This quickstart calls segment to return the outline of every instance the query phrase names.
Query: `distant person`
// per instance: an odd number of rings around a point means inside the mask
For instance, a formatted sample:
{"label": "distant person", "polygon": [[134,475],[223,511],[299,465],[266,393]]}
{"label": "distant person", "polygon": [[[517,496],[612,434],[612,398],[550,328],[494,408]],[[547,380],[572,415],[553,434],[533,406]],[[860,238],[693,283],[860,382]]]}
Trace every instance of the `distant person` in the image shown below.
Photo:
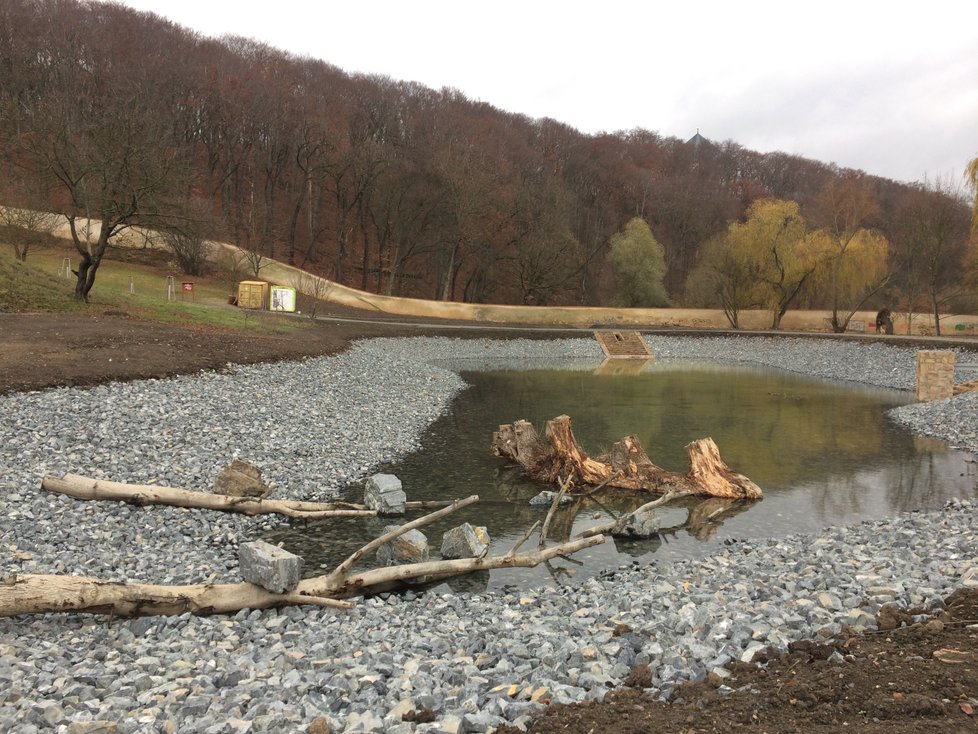
{"label": "distant person", "polygon": [[876,320],[876,332],[891,335],[894,333],[891,312],[889,309],[884,308],[877,313]]}

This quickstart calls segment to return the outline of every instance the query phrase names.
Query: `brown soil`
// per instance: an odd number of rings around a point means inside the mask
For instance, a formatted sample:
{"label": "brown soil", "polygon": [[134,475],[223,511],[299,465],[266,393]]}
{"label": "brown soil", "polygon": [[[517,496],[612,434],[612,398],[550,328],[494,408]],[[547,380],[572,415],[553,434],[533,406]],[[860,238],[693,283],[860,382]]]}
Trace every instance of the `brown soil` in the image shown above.
{"label": "brown soil", "polygon": [[[558,732],[644,733],[649,731],[695,733],[743,730],[762,732],[861,732],[887,734],[978,731],[978,589],[959,590],[945,600],[945,608],[915,624],[910,615],[921,610],[883,609],[880,616],[881,631],[824,642],[795,642],[788,652],[762,655],[756,664],[735,664],[731,677],[723,683],[734,690],[722,696],[710,681],[679,686],[669,703],[651,699],[642,692],[643,679],[648,680],[648,670],[634,669],[629,681],[634,686],[608,695],[603,703],[571,706],[552,705],[528,730],[534,734],[552,734]],[[515,734],[516,728],[505,728],[499,734]],[[883,632],[886,623],[902,625]]]}
{"label": "brown soil", "polygon": [[[170,376],[223,368],[227,363],[242,364],[317,356],[341,352],[353,340],[365,337],[418,335],[423,331],[408,318],[385,317],[386,323],[374,322],[361,311],[331,305],[321,320],[314,322],[295,316],[304,328],[282,335],[240,333],[210,328],[194,328],[141,321],[115,311],[86,315],[55,313],[30,314],[0,313],[0,393],[58,386],[87,386],[111,381]],[[450,329],[450,336],[485,336],[485,332],[475,332],[469,325],[430,321],[425,333]],[[537,329],[528,333],[543,338],[554,333]],[[255,315],[260,318],[291,319],[287,316]]]}
{"label": "brown soil", "polygon": [[[708,681],[679,687],[670,703],[652,700],[641,691],[649,672],[636,668],[630,680],[634,687],[610,694],[600,705],[552,706],[532,724],[532,733],[571,732],[613,734],[632,732],[724,732],[740,728],[760,732],[883,732],[890,734],[929,731],[978,732],[978,590],[960,590],[927,623],[913,623],[909,614],[925,610],[894,611],[881,621],[899,625],[896,629],[828,641],[796,643],[786,654],[771,653],[761,665],[737,664],[727,684],[734,691],[724,696]],[[81,385],[218,369],[229,363],[245,363],[337,353],[358,337],[431,333],[448,324],[371,323],[341,320],[358,314],[332,308],[328,319],[286,336],[255,336],[138,322],[122,315],[0,314],[0,393],[63,385]],[[450,332],[454,336],[487,335],[472,328]],[[554,336],[541,329],[531,336]]]}

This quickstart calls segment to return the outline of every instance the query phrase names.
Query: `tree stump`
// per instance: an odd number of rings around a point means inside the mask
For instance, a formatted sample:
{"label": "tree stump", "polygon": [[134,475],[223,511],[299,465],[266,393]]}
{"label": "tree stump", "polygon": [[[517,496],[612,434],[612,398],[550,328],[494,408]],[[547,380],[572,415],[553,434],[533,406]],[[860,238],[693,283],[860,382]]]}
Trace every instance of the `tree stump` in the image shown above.
{"label": "tree stump", "polygon": [[560,479],[569,480],[577,493],[599,486],[604,486],[665,494],[669,492],[736,499],[761,499],[763,490],[747,477],[731,470],[721,458],[718,448],[710,437],[692,442],[685,447],[690,463],[689,471],[685,473],[668,471],[653,464],[636,436],[627,436],[615,444],[608,453],[592,458],[577,443],[572,430],[570,417],[563,415],[548,421],[544,436],[540,436],[529,422],[522,420],[500,426],[493,436],[492,449],[494,455],[512,460],[521,466],[525,474],[535,480],[554,485]]}

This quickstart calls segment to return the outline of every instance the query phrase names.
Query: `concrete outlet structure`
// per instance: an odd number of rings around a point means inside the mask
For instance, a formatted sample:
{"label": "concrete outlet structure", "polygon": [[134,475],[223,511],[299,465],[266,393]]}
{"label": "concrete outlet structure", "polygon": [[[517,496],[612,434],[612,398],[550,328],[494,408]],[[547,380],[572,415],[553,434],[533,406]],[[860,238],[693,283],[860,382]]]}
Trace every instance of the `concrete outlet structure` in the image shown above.
{"label": "concrete outlet structure", "polygon": [[955,365],[955,355],[954,351],[920,350],[917,354],[916,377],[916,399],[921,402],[947,398],[954,394]]}

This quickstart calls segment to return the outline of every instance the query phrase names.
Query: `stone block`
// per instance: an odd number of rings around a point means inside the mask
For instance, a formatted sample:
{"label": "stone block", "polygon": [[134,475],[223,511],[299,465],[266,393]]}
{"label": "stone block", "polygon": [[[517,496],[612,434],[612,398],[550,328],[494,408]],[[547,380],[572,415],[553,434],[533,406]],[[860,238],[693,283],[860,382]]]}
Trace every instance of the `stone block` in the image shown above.
{"label": "stone block", "polygon": [[955,368],[955,353],[951,351],[929,350],[919,350],[917,354],[916,377],[916,397],[919,402],[928,401],[952,397],[954,390]]}
{"label": "stone block", "polygon": [[366,483],[364,493],[364,505],[370,509],[375,510],[381,515],[389,515],[404,514],[405,510],[406,496],[399,478],[394,475],[378,473],[370,477]]}
{"label": "stone block", "polygon": [[473,527],[470,523],[464,523],[459,526],[451,529],[444,533],[442,538],[441,555],[443,559],[455,559],[479,557],[486,552],[490,543],[490,538],[486,527],[482,526]]}
{"label": "stone block", "polygon": [[283,593],[294,590],[301,579],[302,558],[280,548],[263,541],[254,541],[241,544],[239,548],[239,566],[241,574],[245,581],[258,585],[274,593]]}
{"label": "stone block", "polygon": [[213,492],[230,496],[245,497],[263,497],[268,495],[271,491],[268,485],[261,480],[261,469],[251,463],[237,459],[234,459],[229,466],[220,473],[215,481]]}
{"label": "stone block", "polygon": [[654,508],[636,514],[626,523],[622,529],[612,533],[613,537],[630,538],[649,538],[657,535],[661,527],[659,518]]}
{"label": "stone block", "polygon": [[[429,559],[429,547],[427,538],[420,530],[413,529],[382,545],[377,551],[377,558],[380,565],[385,566],[424,562]],[[386,526],[383,532],[387,533],[399,526]]]}
{"label": "stone block", "polygon": [[[533,506],[551,506],[558,493],[548,490],[544,490],[529,500],[529,504]],[[561,501],[561,505],[569,504],[573,501],[573,497],[565,494]]]}

